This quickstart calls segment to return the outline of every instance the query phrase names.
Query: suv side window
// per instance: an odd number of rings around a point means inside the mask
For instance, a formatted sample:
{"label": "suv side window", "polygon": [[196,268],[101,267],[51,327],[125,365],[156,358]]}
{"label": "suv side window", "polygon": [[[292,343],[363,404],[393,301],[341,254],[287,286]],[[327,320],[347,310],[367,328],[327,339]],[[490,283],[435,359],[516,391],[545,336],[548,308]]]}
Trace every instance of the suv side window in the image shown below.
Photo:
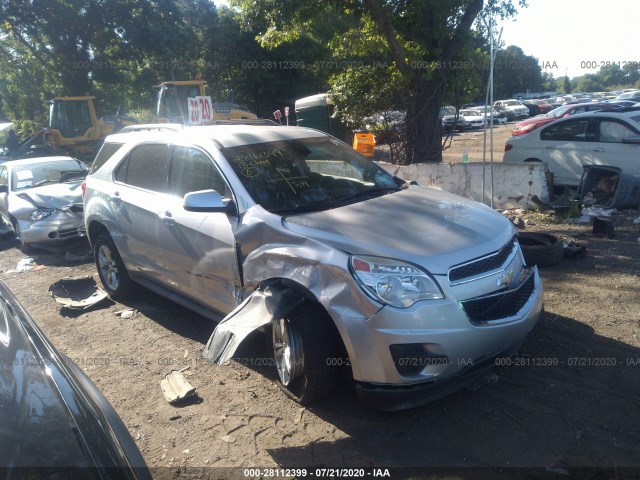
{"label": "suv side window", "polygon": [[115,173],[115,179],[124,183],[141,188],[158,192],[166,192],[169,168],[169,150],[167,145],[163,144],[146,144],[133,149],[126,160],[122,163],[118,167]]}
{"label": "suv side window", "polygon": [[110,158],[117,152],[123,144],[121,143],[104,143],[98,152],[94,160],[91,165],[90,169],[89,174],[92,174],[96,171]]}
{"label": "suv side window", "polygon": [[216,190],[222,197],[230,197],[231,193],[227,186],[224,179],[215,166],[212,160],[203,152],[193,147],[177,146],[174,150],[169,177],[169,191],[174,195],[182,197],[187,193],[197,191],[211,189]]}
{"label": "suv side window", "polygon": [[588,140],[587,132],[588,134],[589,120],[587,119],[576,119],[552,125],[542,130],[540,136],[541,140],[562,141],[572,141],[583,142]]}

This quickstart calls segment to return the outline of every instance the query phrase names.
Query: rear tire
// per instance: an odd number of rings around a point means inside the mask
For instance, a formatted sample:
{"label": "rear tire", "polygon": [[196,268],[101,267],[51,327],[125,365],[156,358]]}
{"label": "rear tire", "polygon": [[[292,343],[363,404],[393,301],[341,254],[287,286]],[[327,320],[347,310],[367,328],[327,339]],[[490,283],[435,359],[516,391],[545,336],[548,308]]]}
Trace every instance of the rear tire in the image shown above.
{"label": "rear tire", "polygon": [[318,314],[313,304],[306,302],[285,316],[272,322],[270,335],[276,369],[278,374],[278,383],[285,393],[300,404],[307,405],[316,400],[326,397],[334,390],[340,363],[337,332],[330,319]]}
{"label": "rear tire", "polygon": [[123,262],[112,239],[108,234],[103,232],[98,234],[94,243],[94,254],[97,270],[102,284],[111,298],[118,300],[126,298],[131,292],[134,286],[127,272]]}

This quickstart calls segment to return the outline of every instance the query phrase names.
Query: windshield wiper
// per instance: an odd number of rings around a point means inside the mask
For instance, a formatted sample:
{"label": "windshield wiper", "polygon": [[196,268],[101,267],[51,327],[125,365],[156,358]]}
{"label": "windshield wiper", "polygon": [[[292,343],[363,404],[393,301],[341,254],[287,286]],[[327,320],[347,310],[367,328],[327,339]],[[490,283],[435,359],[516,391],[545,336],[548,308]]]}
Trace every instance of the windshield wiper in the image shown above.
{"label": "windshield wiper", "polygon": [[332,202],[327,202],[323,203],[295,206],[278,209],[268,210],[272,213],[284,216],[289,215],[315,212],[330,209],[336,207]]}
{"label": "windshield wiper", "polygon": [[334,199],[331,203],[348,203],[353,200],[357,200],[365,198],[370,198],[384,195],[390,193],[397,192],[402,190],[402,188],[397,186],[392,187],[378,187],[359,191],[352,194],[347,195]]}

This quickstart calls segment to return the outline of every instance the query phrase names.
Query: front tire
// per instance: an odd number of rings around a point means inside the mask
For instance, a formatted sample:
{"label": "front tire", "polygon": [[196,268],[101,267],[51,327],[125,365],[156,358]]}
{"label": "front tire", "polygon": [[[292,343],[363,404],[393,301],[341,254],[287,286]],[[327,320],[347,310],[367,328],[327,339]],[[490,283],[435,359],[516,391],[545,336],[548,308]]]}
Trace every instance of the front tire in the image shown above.
{"label": "front tire", "polygon": [[11,223],[13,227],[15,240],[19,242],[20,248],[23,253],[31,253],[33,250],[30,244],[23,241],[22,234],[19,224],[17,219],[12,218]]}
{"label": "front tire", "polygon": [[271,341],[279,385],[286,394],[302,405],[307,405],[316,400],[326,397],[334,390],[341,358],[339,354],[337,332],[330,318],[318,314],[309,303],[305,303],[282,318],[273,321],[271,325]]}
{"label": "front tire", "polygon": [[111,298],[118,300],[126,298],[131,292],[134,283],[130,279],[123,262],[111,237],[105,233],[98,234],[94,243],[94,254],[97,270],[102,284]]}

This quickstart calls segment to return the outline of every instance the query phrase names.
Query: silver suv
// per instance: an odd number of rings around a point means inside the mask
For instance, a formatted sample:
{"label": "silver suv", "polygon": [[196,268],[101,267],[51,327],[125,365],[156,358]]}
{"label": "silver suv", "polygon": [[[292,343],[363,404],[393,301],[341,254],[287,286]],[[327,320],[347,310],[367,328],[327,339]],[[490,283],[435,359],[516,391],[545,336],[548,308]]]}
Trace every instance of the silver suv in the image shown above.
{"label": "silver suv", "polygon": [[101,281],[110,295],[118,300],[130,292],[135,281],[200,313],[220,321],[205,348],[204,356],[219,364],[232,357],[243,338],[258,328],[268,332],[276,369],[281,387],[303,405],[330,393],[340,370],[349,369],[361,399],[378,409],[396,409],[424,403],[486,378],[499,357],[513,355],[542,312],[542,285],[536,267],[526,267],[512,223],[488,207],[436,189],[416,186],[400,180],[337,139],[316,130],[297,127],[229,126],[188,127],[180,131],[134,132],[108,136],[84,184],[85,221]]}

